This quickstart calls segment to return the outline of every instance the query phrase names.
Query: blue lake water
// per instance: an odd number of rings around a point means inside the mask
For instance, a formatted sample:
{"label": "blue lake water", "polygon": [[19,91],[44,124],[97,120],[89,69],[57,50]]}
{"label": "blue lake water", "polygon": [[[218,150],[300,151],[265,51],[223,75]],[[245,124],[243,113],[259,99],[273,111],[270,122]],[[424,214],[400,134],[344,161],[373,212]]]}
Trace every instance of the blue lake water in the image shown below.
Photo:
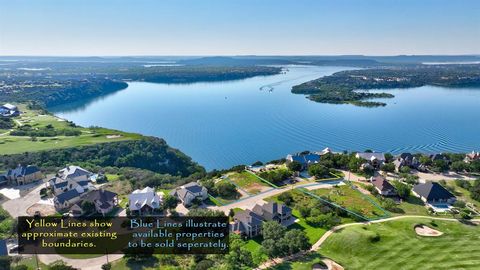
{"label": "blue lake water", "polygon": [[[291,86],[345,69],[338,67],[315,67],[289,66],[285,74],[225,82],[184,84],[158,84],[139,82],[129,83],[129,88],[101,98],[49,108],[54,114],[84,126],[100,126],[164,138],[170,145],[181,150],[208,169],[229,167],[240,164],[250,164],[258,160],[267,161],[284,157],[289,153],[305,150],[320,150],[328,146],[337,151],[361,151],[367,149],[397,153],[404,151],[418,152],[465,151],[480,150],[480,88],[454,89],[427,86],[418,88],[388,90],[395,98],[385,100],[389,105],[379,108],[364,108],[351,105],[337,105],[316,103],[308,100],[302,95],[295,95],[290,92]],[[273,86],[273,92],[266,90],[259,90],[263,86]]]}

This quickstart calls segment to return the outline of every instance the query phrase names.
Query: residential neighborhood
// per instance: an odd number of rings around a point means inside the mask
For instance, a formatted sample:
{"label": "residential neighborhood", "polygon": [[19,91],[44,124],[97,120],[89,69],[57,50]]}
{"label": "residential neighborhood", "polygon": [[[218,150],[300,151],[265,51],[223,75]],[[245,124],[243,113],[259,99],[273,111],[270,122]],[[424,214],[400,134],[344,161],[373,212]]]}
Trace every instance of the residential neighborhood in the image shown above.
{"label": "residential neighborhood", "polygon": [[[281,162],[258,164],[227,172],[217,178],[211,187],[207,180],[192,181],[171,189],[161,189],[155,186],[146,186],[124,193],[118,193],[119,188],[111,189],[125,180],[117,180],[118,176],[104,173],[100,170],[91,171],[74,164],[69,164],[53,173],[34,164],[19,165],[2,173],[3,187],[1,193],[12,197],[3,203],[3,207],[13,215],[23,212],[29,215],[50,215],[58,213],[75,217],[98,215],[106,217],[119,216],[151,216],[187,215],[191,210],[216,211],[230,217],[230,232],[240,237],[260,251],[264,225],[274,222],[289,231],[299,227],[305,233],[311,246],[321,240],[322,232],[353,218],[360,222],[374,222],[418,214],[427,217],[450,218],[460,216],[471,219],[479,215],[480,204],[469,198],[467,193],[459,193],[467,184],[471,186],[475,178],[466,172],[445,171],[440,173],[435,172],[435,161],[454,163],[446,154],[432,154],[420,156],[416,154],[402,153],[395,156],[382,152],[336,153],[327,148],[321,151],[307,151],[289,155]],[[477,163],[477,151],[455,158],[466,164]],[[309,174],[320,166],[330,168],[331,175],[323,178]],[[221,190],[231,188],[241,195],[235,199],[225,199]],[[357,167],[348,167],[352,162],[340,165],[343,159],[354,160]],[[288,173],[287,178],[277,178],[280,173]],[[26,188],[15,196],[12,190]],[[427,171],[415,170],[424,164]],[[254,191],[261,186],[261,192]],[[16,248],[9,247],[12,253]],[[177,202],[172,205],[171,198]]]}

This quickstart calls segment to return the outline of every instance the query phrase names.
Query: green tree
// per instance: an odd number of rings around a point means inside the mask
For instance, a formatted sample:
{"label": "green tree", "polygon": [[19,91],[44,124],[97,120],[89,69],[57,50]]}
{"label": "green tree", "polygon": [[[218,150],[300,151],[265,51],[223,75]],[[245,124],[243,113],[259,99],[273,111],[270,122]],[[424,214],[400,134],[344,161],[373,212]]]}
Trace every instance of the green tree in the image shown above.
{"label": "green tree", "polygon": [[293,161],[289,163],[288,162],[287,167],[288,169],[295,172],[298,172],[302,170],[302,164],[297,161]]}
{"label": "green tree", "polygon": [[456,172],[463,172],[463,171],[468,169],[469,168],[468,164],[467,164],[463,161],[455,161],[450,165],[450,169]]}
{"label": "green tree", "polygon": [[316,177],[317,178],[321,178],[328,177],[329,175],[330,170],[326,166],[319,164],[313,164],[309,166],[308,170],[309,174]]}
{"label": "green tree", "polygon": [[393,173],[395,170],[395,165],[392,163],[387,163],[383,164],[381,168],[383,171]]}
{"label": "green tree", "polygon": [[112,267],[111,263],[106,263],[102,265],[101,268],[103,270],[111,270],[112,268]]}
{"label": "green tree", "polygon": [[64,262],[62,261],[57,261],[48,265],[48,270],[78,270],[78,269],[68,265]]}
{"label": "green tree", "polygon": [[81,208],[83,211],[85,216],[86,215],[96,212],[95,211],[95,204],[93,202],[87,201],[83,201],[81,204]]}
{"label": "green tree", "polygon": [[273,221],[263,222],[262,228],[263,238],[266,239],[278,240],[282,238],[285,234],[286,230],[286,228],[277,222]]}
{"label": "green tree", "polygon": [[178,202],[177,198],[169,194],[166,194],[163,198],[163,208],[166,209],[175,209],[177,206]]}
{"label": "green tree", "polygon": [[238,193],[235,185],[229,182],[225,181],[220,181],[222,182],[217,183],[215,187],[217,191],[218,195],[219,195],[224,198],[236,198]]}
{"label": "green tree", "polygon": [[403,199],[408,199],[408,196],[409,198],[411,192],[411,188],[409,186],[398,181],[397,180],[394,184],[396,190],[399,197]]}
{"label": "green tree", "polygon": [[288,250],[284,250],[289,254],[293,254],[298,252],[301,251],[310,249],[311,245],[310,246],[309,240],[304,231],[297,229],[294,229],[287,231],[281,241],[285,243],[280,245]]}

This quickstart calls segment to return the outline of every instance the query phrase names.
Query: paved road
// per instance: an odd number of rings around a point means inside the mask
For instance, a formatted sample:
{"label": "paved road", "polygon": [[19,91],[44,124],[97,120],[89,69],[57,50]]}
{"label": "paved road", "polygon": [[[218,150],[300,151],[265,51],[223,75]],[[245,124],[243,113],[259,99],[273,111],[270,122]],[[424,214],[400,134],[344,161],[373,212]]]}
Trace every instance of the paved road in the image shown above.
{"label": "paved road", "polygon": [[27,214],[26,210],[31,206],[39,201],[40,201],[40,189],[44,188],[45,184],[43,183],[33,188],[29,193],[22,197],[4,202],[2,206],[6,211],[8,211],[13,218],[17,218],[19,216],[26,216]]}
{"label": "paved road", "polygon": [[[343,224],[335,227],[326,232],[316,243],[312,245],[310,251],[313,252],[317,251],[320,247],[326,240],[330,236],[337,231],[343,228],[351,226],[379,223],[395,220],[407,218],[425,218],[437,220],[452,221],[460,222],[458,219],[423,216],[408,215],[406,216],[399,216],[381,219],[368,222],[362,222]],[[272,259],[266,262],[259,266],[256,270],[262,269],[266,269],[275,265],[282,263],[286,260],[291,260],[296,259],[305,255],[305,252],[301,252],[287,257],[282,258],[278,258]],[[476,222],[480,222],[480,220],[472,220]]]}
{"label": "paved road", "polygon": [[245,209],[251,209],[259,202],[263,202],[263,199],[283,193],[283,192],[297,188],[305,187],[309,189],[309,190],[323,188],[331,188],[334,184],[326,183],[304,183],[306,184],[293,185],[282,188],[272,189],[267,191],[247,198],[230,204],[225,206],[213,206],[208,208],[222,211],[228,215],[230,209],[238,208]]}

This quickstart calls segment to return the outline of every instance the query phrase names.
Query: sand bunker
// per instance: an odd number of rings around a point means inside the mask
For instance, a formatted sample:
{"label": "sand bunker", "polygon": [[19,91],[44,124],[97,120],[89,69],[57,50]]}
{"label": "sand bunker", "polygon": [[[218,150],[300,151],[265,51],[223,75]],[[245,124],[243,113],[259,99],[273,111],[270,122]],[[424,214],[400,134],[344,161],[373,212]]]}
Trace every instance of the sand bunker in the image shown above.
{"label": "sand bunker", "polygon": [[119,135],[107,135],[106,138],[109,139],[113,139],[120,138],[123,136]]}
{"label": "sand bunker", "polygon": [[323,260],[322,260],[328,268],[328,270],[344,270],[344,268],[340,265],[334,261],[329,259],[325,259]]}
{"label": "sand bunker", "polygon": [[434,237],[442,235],[444,233],[437,230],[435,230],[424,225],[418,225],[416,226],[415,227],[415,231],[417,235],[424,236]]}

